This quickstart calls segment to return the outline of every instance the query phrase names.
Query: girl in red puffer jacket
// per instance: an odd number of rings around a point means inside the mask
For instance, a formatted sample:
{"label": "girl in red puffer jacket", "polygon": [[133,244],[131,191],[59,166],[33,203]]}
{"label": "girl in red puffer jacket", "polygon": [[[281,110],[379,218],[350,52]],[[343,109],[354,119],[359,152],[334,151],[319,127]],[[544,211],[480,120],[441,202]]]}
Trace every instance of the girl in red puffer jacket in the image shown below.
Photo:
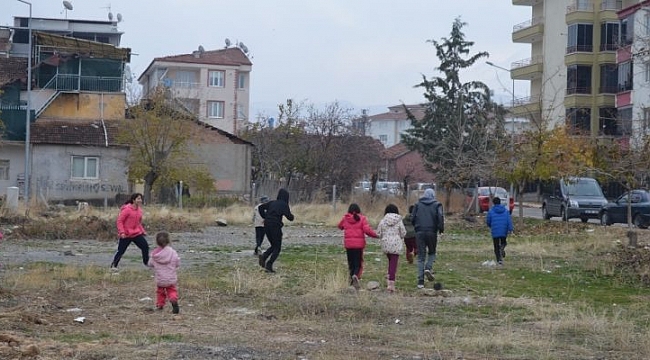
{"label": "girl in red puffer jacket", "polygon": [[358,290],[360,288],[359,281],[363,268],[363,251],[366,245],[365,235],[375,238],[379,237],[370,226],[365,216],[361,214],[360,206],[353,202],[349,207],[347,212],[338,224],[338,228],[344,231],[344,246],[346,250],[350,277],[350,284]]}

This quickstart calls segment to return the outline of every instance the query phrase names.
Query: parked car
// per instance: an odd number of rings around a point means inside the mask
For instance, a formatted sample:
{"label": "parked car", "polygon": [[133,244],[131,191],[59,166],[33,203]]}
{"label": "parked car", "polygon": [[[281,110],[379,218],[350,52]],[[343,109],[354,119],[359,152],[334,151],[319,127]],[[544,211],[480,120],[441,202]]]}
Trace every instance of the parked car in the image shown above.
{"label": "parked car", "polygon": [[[514,199],[509,195],[508,191],[501,187],[486,186],[484,187],[478,187],[477,192],[478,196],[479,212],[485,212],[489,210],[492,205],[492,199],[495,197],[499,197],[501,200],[501,204],[507,207],[511,215],[515,206]],[[466,206],[469,206],[470,203],[473,204],[474,193],[473,189],[468,189],[467,195]]]}
{"label": "parked car", "polygon": [[599,215],[601,224],[605,226],[617,223],[628,224],[628,201],[631,202],[631,216],[632,222],[637,228],[647,229],[650,224],[650,192],[642,189],[637,189],[623,194],[614,201],[606,204],[601,208]]}
{"label": "parked car", "polygon": [[435,190],[435,184],[433,183],[414,183],[416,184],[409,185],[410,192],[412,197],[417,199],[423,195],[425,190],[430,188]]}
{"label": "parked car", "polygon": [[542,205],[542,212],[543,218],[547,220],[553,217],[561,217],[563,221],[567,221],[572,218],[580,218],[582,222],[587,222],[590,218],[597,219],[600,217],[600,208],[607,204],[607,200],[604,196],[601,187],[595,179],[586,177],[569,177],[565,179],[559,179],[548,182],[542,185],[542,193],[544,197]]}

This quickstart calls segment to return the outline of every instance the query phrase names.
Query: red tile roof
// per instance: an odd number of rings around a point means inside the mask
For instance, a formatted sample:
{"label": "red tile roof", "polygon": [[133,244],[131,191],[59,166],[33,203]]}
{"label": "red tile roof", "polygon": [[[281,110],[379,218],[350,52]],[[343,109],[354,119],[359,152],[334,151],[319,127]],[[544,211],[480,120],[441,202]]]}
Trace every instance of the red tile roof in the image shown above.
{"label": "red tile roof", "polygon": [[244,54],[242,50],[236,47],[232,47],[230,48],[217,50],[205,51],[202,53],[197,52],[188,54],[175,55],[155,58],[154,61],[189,63],[215,65],[231,65],[235,66],[244,65],[252,65],[252,64],[248,57]]}
{"label": "red tile roof", "polygon": [[5,57],[0,57],[0,87],[13,82],[16,80],[25,80],[27,76],[27,58]]}
{"label": "red tile roof", "polygon": [[[369,115],[369,119],[374,120],[398,120],[407,119],[407,115],[403,105],[397,105],[389,107],[389,112],[382,113],[370,116]],[[414,115],[416,119],[422,119],[424,115],[425,111],[424,107],[420,105],[406,105],[410,112]]]}
{"label": "red tile roof", "polygon": [[412,151],[408,149],[405,144],[404,144],[400,142],[400,143],[394,145],[388,148],[383,151],[383,155],[384,159],[395,159],[400,157]]}
{"label": "red tile roof", "polygon": [[[105,147],[108,139],[108,146],[125,146],[118,143],[116,139],[118,132],[118,127],[116,122],[105,121],[103,125],[101,121],[87,123],[83,123],[61,120],[49,120],[43,119],[32,124],[30,140],[33,144],[52,144],[71,145],[100,146]],[[104,126],[106,130],[104,133]]]}

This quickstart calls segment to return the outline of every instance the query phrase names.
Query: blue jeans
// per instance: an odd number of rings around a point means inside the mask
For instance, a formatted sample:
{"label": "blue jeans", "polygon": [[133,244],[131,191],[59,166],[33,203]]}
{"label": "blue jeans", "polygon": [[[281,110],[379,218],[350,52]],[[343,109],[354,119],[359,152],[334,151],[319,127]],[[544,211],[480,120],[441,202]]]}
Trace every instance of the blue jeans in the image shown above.
{"label": "blue jeans", "polygon": [[437,232],[433,231],[416,232],[416,237],[418,253],[418,279],[418,284],[424,284],[424,270],[431,270],[436,259],[437,236]]}

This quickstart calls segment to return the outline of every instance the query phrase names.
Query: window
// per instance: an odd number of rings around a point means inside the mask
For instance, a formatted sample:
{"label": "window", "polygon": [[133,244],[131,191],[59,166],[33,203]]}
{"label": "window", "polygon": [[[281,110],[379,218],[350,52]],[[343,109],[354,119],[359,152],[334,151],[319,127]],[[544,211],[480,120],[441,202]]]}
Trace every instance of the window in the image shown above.
{"label": "window", "polygon": [[207,106],[208,117],[211,118],[223,118],[224,116],[224,102],[220,101],[208,101]]}
{"label": "window", "polygon": [[176,74],[175,86],[182,88],[189,88],[196,87],[197,83],[196,78],[196,73],[192,71],[188,71],[178,70]]}
{"label": "window", "polygon": [[567,49],[567,53],[582,52],[593,52],[593,24],[573,24],[568,27]]}
{"label": "window", "polygon": [[650,62],[646,62],[645,64],[644,62],[644,68],[645,82],[650,82]]}
{"label": "window", "polygon": [[632,62],[630,61],[618,64],[618,91],[621,92],[628,91],[633,89],[632,78],[633,80],[632,66]]}
{"label": "window", "polygon": [[379,139],[382,144],[386,145],[388,141],[388,136],[386,135],[379,135],[378,139]]}
{"label": "window", "polygon": [[643,134],[647,134],[650,129],[650,108],[644,108],[643,111]]}
{"label": "window", "polygon": [[612,136],[617,135],[617,108],[599,108],[599,135],[603,135]]}
{"label": "window", "polygon": [[590,133],[591,112],[591,108],[567,108],[566,111],[566,116],[567,126],[569,130],[572,135],[584,135]]}
{"label": "window", "polygon": [[619,43],[623,46],[631,44],[633,42],[634,28],[634,15],[632,14],[626,18],[621,20],[620,25],[620,36]]}
{"label": "window", "polygon": [[0,159],[0,180],[9,180],[9,178],[10,160],[8,160]]}
{"label": "window", "polygon": [[208,85],[211,87],[224,87],[224,80],[225,74],[224,76],[224,71],[209,71],[209,81]]}
{"label": "window", "polygon": [[567,67],[567,89],[566,91],[567,95],[572,94],[591,94],[591,66],[583,65],[572,65]]}
{"label": "window", "polygon": [[237,88],[240,89],[245,89],[246,81],[246,74],[244,73],[239,73],[238,76]]}
{"label": "window", "polygon": [[237,104],[237,119],[246,119],[246,114],[245,109],[243,104]]}
{"label": "window", "polygon": [[600,79],[601,83],[599,89],[599,93],[617,93],[618,73],[617,66],[614,64],[601,64],[600,67]]}
{"label": "window", "polygon": [[98,165],[99,159],[98,157],[80,156],[72,156],[72,169],[71,176],[72,178],[89,179],[98,179]]}
{"label": "window", "polygon": [[619,33],[619,23],[601,23],[601,32],[600,51],[615,51],[617,48]]}
{"label": "window", "polygon": [[633,114],[632,107],[628,107],[626,108],[618,110],[617,133],[616,135],[622,136],[626,136],[631,135],[632,129],[632,118]]}

